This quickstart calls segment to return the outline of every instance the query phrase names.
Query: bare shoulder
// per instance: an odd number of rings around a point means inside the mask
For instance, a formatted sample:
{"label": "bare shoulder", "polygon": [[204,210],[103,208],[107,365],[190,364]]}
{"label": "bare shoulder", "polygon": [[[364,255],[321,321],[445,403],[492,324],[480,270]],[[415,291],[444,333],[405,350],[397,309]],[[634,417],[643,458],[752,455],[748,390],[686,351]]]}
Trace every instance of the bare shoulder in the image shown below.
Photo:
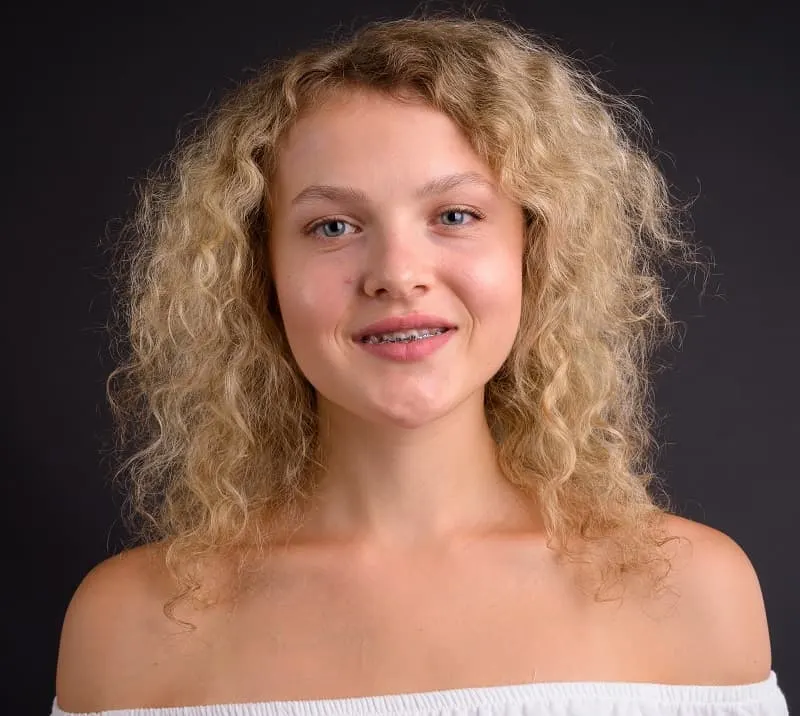
{"label": "bare shoulder", "polygon": [[721,684],[740,684],[760,682],[767,678],[771,669],[771,649],[766,611],[758,576],[750,559],[743,549],[728,535],[707,525],[671,514],[664,523],[669,533],[685,539],[688,555],[677,572],[676,585],[680,593],[680,620],[686,650],[681,658],[691,656],[692,679],[696,683]]}
{"label": "bare shoulder", "polygon": [[141,676],[144,662],[152,658],[154,645],[169,623],[163,615],[163,604],[169,596],[169,581],[163,560],[162,549],[156,545],[146,545],[122,553],[101,562],[86,575],[76,590],[65,613],[60,640],[56,680],[57,701],[62,710],[78,712],[100,710],[112,706],[120,689]]}

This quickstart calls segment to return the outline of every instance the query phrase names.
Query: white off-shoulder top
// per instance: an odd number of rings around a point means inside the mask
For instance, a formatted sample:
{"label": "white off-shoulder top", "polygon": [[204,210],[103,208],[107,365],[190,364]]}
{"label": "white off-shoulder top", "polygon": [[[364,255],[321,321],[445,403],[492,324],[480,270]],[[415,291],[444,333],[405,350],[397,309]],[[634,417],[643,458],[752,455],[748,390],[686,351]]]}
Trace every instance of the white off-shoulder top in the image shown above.
{"label": "white off-shoulder top", "polygon": [[[365,716],[369,714],[388,716],[713,716],[788,716],[788,705],[773,670],[763,682],[739,685],[674,685],[633,682],[553,682],[470,688],[376,696],[315,700],[279,701],[157,708],[140,708],[92,712],[101,716]],[[87,716],[62,711],[54,700],[51,716]]]}

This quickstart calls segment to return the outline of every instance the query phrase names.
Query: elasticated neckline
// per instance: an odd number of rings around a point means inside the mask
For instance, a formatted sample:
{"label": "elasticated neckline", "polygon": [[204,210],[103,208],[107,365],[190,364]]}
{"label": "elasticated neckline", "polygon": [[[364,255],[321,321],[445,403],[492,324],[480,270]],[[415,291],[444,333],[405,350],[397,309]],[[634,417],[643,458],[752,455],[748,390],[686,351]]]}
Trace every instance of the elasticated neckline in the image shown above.
{"label": "elasticated neckline", "polygon": [[[523,713],[518,707],[533,706],[524,713],[548,713],[560,703],[569,703],[575,706],[569,713],[592,713],[590,706],[606,701],[615,701],[626,704],[636,703],[656,708],[661,713],[685,713],[681,707],[692,706],[705,707],[761,705],[769,710],[747,710],[748,713],[788,714],[785,698],[778,687],[776,673],[771,670],[769,676],[762,682],[738,685],[679,685],[636,682],[554,682],[470,688],[374,696],[300,701],[279,701],[155,708],[135,708],[98,712],[105,716],[342,716],[434,714],[476,712],[475,708],[486,707],[489,713]],[[54,701],[52,716],[84,716],[61,711]],[[713,713],[704,708],[700,713]],[[724,713],[739,713],[727,709]]]}

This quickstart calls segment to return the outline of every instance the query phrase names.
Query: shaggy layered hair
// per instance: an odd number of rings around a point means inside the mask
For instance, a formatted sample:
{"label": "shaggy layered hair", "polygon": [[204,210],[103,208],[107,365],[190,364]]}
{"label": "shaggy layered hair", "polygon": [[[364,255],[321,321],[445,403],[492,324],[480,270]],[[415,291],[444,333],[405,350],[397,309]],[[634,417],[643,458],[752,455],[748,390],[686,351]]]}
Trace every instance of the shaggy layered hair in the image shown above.
{"label": "shaggy layered hair", "polygon": [[591,553],[596,598],[628,574],[644,574],[656,591],[671,567],[662,548],[669,539],[662,524],[670,502],[652,469],[654,412],[648,372],[651,352],[673,335],[660,268],[704,266],[682,230],[664,178],[647,152],[645,123],[631,103],[600,88],[590,73],[533,34],[508,22],[448,14],[370,23],[342,38],[273,63],[230,94],[191,137],[181,141],[162,168],[144,184],[138,212],[128,226],[114,262],[118,364],[107,380],[107,392],[117,424],[118,468],[139,539],[164,545],[166,563],[179,588],[164,610],[171,618],[176,602],[187,597],[201,601],[204,560],[221,556],[241,575],[247,555],[262,554],[280,525],[299,519],[325,465],[318,438],[315,391],[293,360],[284,332],[268,261],[269,194],[283,136],[304,112],[313,112],[328,97],[355,90],[375,91],[400,100],[424,102],[451,118],[494,173],[504,191],[524,208],[526,218],[521,325],[509,357],[485,388],[485,409],[504,475],[540,504],[550,546],[575,562]]}

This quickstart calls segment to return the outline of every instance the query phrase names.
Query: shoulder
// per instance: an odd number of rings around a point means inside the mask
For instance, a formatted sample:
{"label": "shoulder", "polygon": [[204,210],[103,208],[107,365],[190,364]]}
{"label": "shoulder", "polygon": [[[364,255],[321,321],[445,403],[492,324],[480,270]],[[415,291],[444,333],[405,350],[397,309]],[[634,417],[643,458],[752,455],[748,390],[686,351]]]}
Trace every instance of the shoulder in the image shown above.
{"label": "shoulder", "polygon": [[771,669],[771,647],[764,601],[757,573],[747,554],[731,537],[712,527],[674,515],[668,515],[665,525],[670,535],[685,538],[680,541],[688,545],[686,555],[677,571],[675,582],[679,595],[679,609],[682,637],[688,650],[679,658],[690,657],[694,683],[723,684],[740,684],[760,682],[767,678]]}
{"label": "shoulder", "polygon": [[136,680],[145,655],[152,651],[156,635],[164,630],[163,604],[169,597],[168,580],[161,547],[154,545],[147,545],[121,553],[98,564],[82,580],[71,599],[65,614],[60,639],[56,679],[56,689],[59,706],[66,711],[92,711],[108,707],[118,689],[128,680]]}

